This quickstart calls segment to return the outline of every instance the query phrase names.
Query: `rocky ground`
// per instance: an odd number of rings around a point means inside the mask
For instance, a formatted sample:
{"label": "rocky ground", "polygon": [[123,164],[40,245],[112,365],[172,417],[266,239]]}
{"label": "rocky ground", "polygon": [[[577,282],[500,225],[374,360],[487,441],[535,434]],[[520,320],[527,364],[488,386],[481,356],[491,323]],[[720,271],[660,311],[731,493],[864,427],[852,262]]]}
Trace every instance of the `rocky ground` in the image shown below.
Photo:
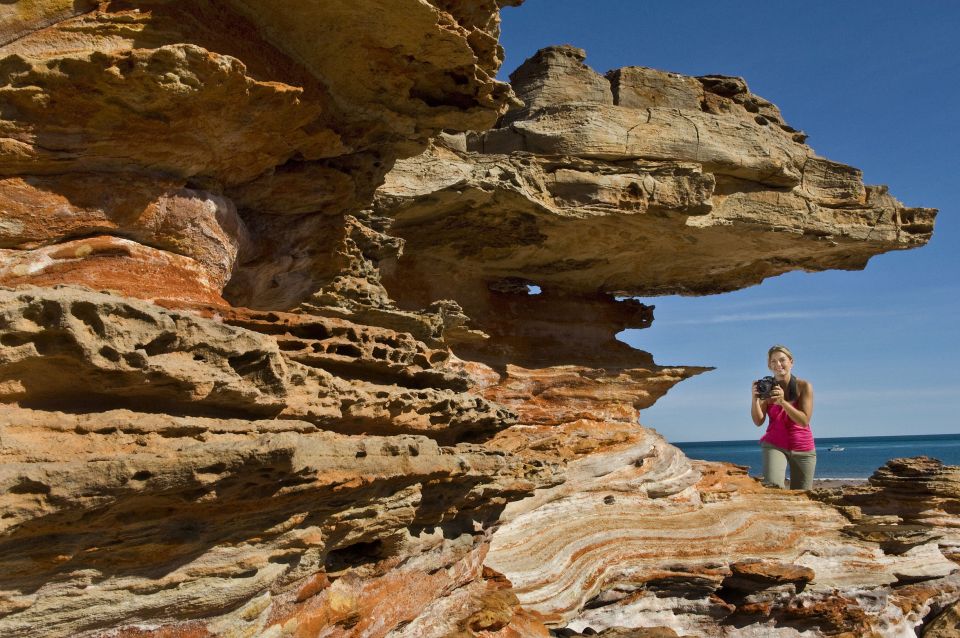
{"label": "rocky ground", "polygon": [[637,66],[597,74],[572,46],[545,48],[513,73],[510,85],[499,82],[499,9],[519,0],[372,0],[285,3],[283,10],[243,0],[0,3],[0,582],[0,635],[156,638],[223,636],[545,637],[551,635],[658,636],[956,636],[960,470],[928,459],[893,460],[865,484],[801,492],[767,490],[737,467],[691,460],[638,419],[674,385],[709,368],[664,365],[614,339],[620,330],[650,326],[655,310],[629,296],[728,292],[790,270],[859,269],[881,252],[921,247],[931,237],[936,210],[904,206],[882,187],[863,185],[859,170],[817,156],[804,136],[740,78],[682,76]]}

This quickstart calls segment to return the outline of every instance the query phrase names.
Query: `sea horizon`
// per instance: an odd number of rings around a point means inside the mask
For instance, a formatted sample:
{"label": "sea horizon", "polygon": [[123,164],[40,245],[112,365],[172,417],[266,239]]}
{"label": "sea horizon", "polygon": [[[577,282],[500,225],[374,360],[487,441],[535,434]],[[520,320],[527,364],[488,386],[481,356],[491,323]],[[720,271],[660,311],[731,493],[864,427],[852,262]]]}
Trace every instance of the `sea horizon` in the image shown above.
{"label": "sea horizon", "polygon": [[[947,465],[960,465],[960,433],[950,434],[838,437],[818,437],[816,441],[817,449],[817,464],[815,480],[860,480],[867,479],[890,459],[919,456],[928,456],[939,460]],[[751,475],[760,475],[762,464],[758,439],[741,440],[670,442],[679,448],[691,459],[714,461],[724,461],[747,467]]]}

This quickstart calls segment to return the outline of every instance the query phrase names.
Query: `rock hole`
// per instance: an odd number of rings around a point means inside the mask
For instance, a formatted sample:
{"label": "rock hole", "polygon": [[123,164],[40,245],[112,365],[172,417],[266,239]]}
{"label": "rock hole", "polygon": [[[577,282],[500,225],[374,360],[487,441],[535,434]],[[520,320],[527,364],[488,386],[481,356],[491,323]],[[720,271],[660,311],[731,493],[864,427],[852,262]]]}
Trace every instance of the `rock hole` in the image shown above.
{"label": "rock hole", "polygon": [[204,474],[221,474],[226,471],[227,467],[226,464],[221,462],[213,465],[198,469],[197,472]]}
{"label": "rock hole", "polygon": [[84,301],[79,301],[72,304],[70,308],[70,313],[85,324],[96,334],[103,339],[106,335],[105,326],[94,304]]}
{"label": "rock hole", "polygon": [[279,564],[294,565],[298,564],[300,560],[300,556],[296,554],[290,554],[292,555],[272,556],[267,561],[274,564]]}
{"label": "rock hole", "polygon": [[230,578],[234,579],[249,578],[253,577],[258,573],[258,569],[249,569],[238,573],[230,575]]}
{"label": "rock hole", "polygon": [[357,347],[351,344],[341,344],[334,347],[333,352],[338,355],[343,356],[358,358],[362,357],[362,351]]}
{"label": "rock hole", "polygon": [[265,367],[265,358],[264,353],[256,351],[252,351],[243,354],[228,358],[228,364],[238,375],[243,376],[258,372]]}
{"label": "rock hole", "polygon": [[123,360],[131,367],[136,368],[144,368],[147,364],[147,358],[143,353],[134,351],[136,352],[124,353],[122,356]]}
{"label": "rock hole", "polygon": [[164,332],[146,344],[138,344],[135,349],[141,349],[145,351],[148,356],[155,356],[173,351],[177,343],[178,339],[176,333],[172,332]]}
{"label": "rock hole", "polygon": [[26,334],[13,334],[7,333],[0,336],[0,344],[6,347],[17,347],[31,342],[33,339],[32,335]]}
{"label": "rock hole", "polygon": [[383,558],[384,548],[384,542],[380,539],[367,542],[358,542],[343,548],[329,552],[325,561],[325,568],[328,574],[373,563]]}
{"label": "rock hole", "polygon": [[38,302],[28,307],[23,313],[23,317],[33,322],[40,326],[51,328],[60,326],[63,317],[63,313],[62,309],[58,303],[48,300],[41,300]]}
{"label": "rock hole", "polygon": [[395,444],[391,443],[383,444],[383,451],[387,454],[391,456],[396,456],[400,455],[401,449]]}
{"label": "rock hole", "polygon": [[121,357],[119,353],[113,348],[109,346],[104,346],[99,350],[99,354],[106,359],[112,362],[116,363],[120,361]]}
{"label": "rock hole", "polygon": [[144,481],[149,479],[153,476],[151,472],[144,470],[142,470],[135,473],[131,478],[135,481]]}
{"label": "rock hole", "polygon": [[15,494],[50,494],[51,490],[50,486],[41,482],[30,479],[25,477],[21,477],[16,485],[9,488],[9,492]]}
{"label": "rock hole", "polygon": [[283,487],[291,487],[295,486],[308,484],[314,481],[310,478],[306,477],[292,476],[283,479],[279,481],[279,485]]}

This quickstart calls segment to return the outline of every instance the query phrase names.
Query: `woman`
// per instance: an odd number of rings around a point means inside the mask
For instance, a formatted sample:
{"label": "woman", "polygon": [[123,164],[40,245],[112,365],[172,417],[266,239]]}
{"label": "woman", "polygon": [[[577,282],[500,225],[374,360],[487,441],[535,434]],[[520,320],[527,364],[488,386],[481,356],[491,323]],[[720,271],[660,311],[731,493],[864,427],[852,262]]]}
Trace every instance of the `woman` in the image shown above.
{"label": "woman", "polygon": [[783,488],[785,484],[785,474],[787,463],[790,468],[790,489],[811,489],[816,462],[815,444],[810,427],[814,399],[812,383],[793,377],[792,370],[795,359],[789,349],[781,345],[775,345],[768,350],[768,366],[776,381],[768,398],[762,398],[758,391],[757,382],[753,382],[751,414],[754,424],[760,427],[769,415],[770,422],[761,441],[764,482]]}

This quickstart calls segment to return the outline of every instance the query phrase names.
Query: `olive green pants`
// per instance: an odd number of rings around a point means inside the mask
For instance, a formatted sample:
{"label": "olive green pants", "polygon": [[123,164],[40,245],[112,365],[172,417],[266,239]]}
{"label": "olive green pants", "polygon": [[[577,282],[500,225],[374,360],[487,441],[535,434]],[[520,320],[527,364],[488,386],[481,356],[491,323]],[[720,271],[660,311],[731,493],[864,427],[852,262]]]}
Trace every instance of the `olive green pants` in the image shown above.
{"label": "olive green pants", "polygon": [[816,465],[816,451],[790,451],[765,443],[761,443],[763,464],[763,479],[764,483],[784,488],[786,471],[788,464],[790,471],[790,489],[798,489],[807,490],[811,489]]}

